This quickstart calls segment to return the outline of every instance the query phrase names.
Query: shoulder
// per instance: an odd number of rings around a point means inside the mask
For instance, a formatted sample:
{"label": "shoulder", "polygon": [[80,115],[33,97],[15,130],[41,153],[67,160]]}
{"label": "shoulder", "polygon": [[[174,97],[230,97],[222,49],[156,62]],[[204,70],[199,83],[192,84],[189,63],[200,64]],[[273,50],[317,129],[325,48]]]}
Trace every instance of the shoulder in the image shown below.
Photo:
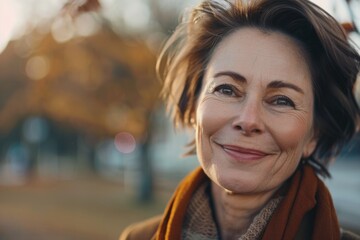
{"label": "shoulder", "polygon": [[360,240],[360,236],[347,230],[343,229],[341,229],[341,240]]}
{"label": "shoulder", "polygon": [[133,224],[127,227],[121,234],[119,238],[119,240],[150,240],[154,236],[159,225],[162,217],[161,215],[150,218],[144,221]]}

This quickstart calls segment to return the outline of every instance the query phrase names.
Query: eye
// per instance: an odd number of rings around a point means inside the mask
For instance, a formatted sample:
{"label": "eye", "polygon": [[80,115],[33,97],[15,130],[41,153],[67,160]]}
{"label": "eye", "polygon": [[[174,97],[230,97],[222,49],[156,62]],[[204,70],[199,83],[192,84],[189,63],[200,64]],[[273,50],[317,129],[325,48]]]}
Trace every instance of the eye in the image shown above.
{"label": "eye", "polygon": [[281,96],[276,96],[271,100],[271,104],[275,105],[284,106],[295,107],[295,105],[293,101],[288,97],[287,96],[279,95]]}
{"label": "eye", "polygon": [[214,88],[214,93],[215,93],[226,96],[233,97],[237,96],[236,93],[236,89],[232,85],[226,84],[222,84]]}

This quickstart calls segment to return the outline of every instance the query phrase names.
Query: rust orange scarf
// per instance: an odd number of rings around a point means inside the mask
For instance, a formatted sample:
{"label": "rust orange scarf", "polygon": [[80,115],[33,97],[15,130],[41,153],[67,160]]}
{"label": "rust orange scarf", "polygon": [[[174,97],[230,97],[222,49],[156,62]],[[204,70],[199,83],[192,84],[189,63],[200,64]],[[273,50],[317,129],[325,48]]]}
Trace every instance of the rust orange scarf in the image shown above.
{"label": "rust orange scarf", "polygon": [[[340,239],[340,233],[339,226],[336,214],[330,194],[323,182],[317,177],[312,167],[305,165],[297,170],[292,178],[287,192],[284,198],[272,216],[264,232],[262,240],[282,240],[295,239],[300,227],[301,222],[307,213],[312,211],[315,218],[311,220],[314,222],[312,236],[313,240],[321,239],[334,240]],[[175,192],[166,209],[162,220],[157,231],[155,238],[157,240],[181,240],[182,227],[187,207],[195,190],[205,181],[209,180],[202,170],[198,168],[186,177],[180,184]]]}

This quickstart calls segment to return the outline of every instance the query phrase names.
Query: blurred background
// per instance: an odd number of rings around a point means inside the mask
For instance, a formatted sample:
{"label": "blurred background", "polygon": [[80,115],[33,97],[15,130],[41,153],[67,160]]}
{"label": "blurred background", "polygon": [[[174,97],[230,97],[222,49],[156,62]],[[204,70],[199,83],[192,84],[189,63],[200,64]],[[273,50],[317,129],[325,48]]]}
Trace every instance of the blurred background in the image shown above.
{"label": "blurred background", "polygon": [[[176,132],[167,118],[162,104],[159,100],[160,83],[155,75],[155,62],[161,46],[174,29],[183,11],[200,2],[200,0],[131,0],[0,0],[0,239],[116,239],[124,227],[134,222],[162,212],[172,192],[181,178],[198,165],[195,157],[181,158],[185,145],[192,139],[191,132]],[[326,182],[331,190],[342,225],[360,234],[360,136],[356,136],[331,167],[333,178]],[[360,0],[313,0],[344,24],[353,42],[360,46]],[[360,100],[360,83],[355,90]]]}

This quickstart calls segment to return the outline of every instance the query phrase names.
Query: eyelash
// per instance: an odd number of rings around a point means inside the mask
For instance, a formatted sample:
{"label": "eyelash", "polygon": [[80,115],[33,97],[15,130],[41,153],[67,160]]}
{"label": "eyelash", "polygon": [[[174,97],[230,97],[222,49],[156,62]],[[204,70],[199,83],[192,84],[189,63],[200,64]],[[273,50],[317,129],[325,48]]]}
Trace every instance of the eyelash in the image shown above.
{"label": "eyelash", "polygon": [[[273,97],[271,101],[269,102],[276,105],[285,106],[295,107],[295,103],[288,97],[283,95],[281,95]],[[274,103],[277,101],[282,101],[282,103],[276,103],[278,104]]]}
{"label": "eyelash", "polygon": [[[228,97],[239,97],[239,94],[236,88],[233,86],[229,84],[222,84],[220,85],[215,87],[213,91],[215,93]],[[284,95],[279,95],[272,97],[269,103],[272,104],[280,106],[287,106],[295,108],[295,103],[288,97]],[[227,91],[227,93],[225,92],[223,91]],[[280,103],[277,101],[281,101]]]}
{"label": "eyelash", "polygon": [[[237,91],[235,87],[229,84],[222,84],[214,88],[213,92],[216,93],[226,96],[231,97],[236,97],[237,95]],[[223,92],[225,91],[231,91],[230,95],[229,92],[227,93]]]}

